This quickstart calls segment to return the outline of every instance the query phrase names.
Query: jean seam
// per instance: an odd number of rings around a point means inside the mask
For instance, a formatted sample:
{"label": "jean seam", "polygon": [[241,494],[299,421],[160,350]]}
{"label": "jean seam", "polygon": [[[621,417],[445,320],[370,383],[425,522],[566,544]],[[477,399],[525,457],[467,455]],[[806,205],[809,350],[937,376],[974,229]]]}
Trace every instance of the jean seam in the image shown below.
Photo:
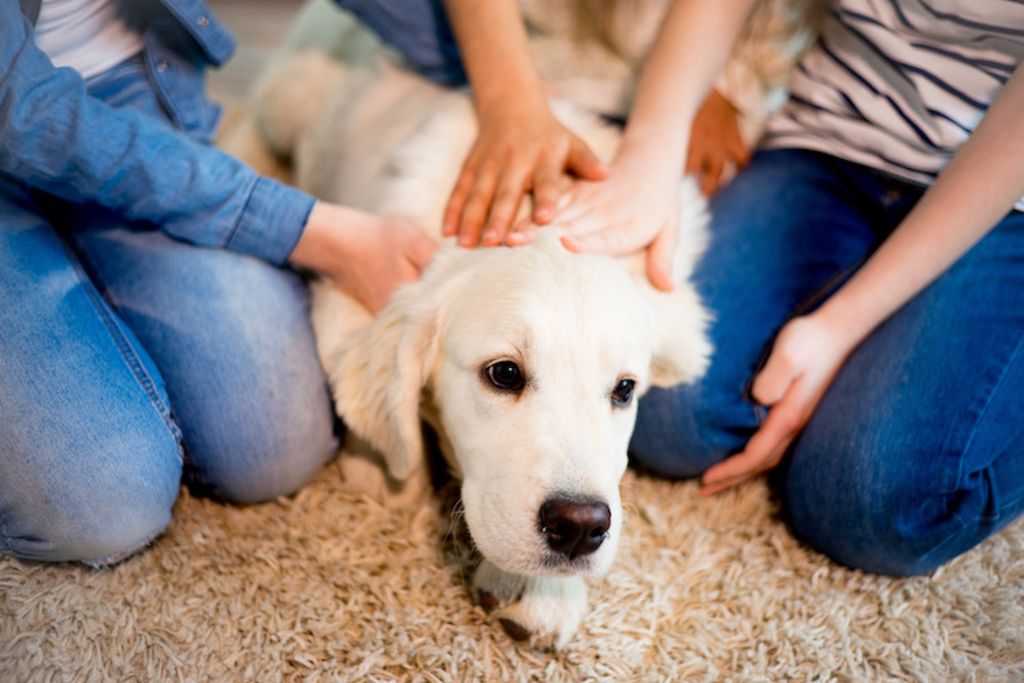
{"label": "jean seam", "polygon": [[156,410],[172,438],[179,443],[178,450],[181,459],[181,434],[179,429],[170,418],[170,407],[163,400],[156,388],[153,380],[124,334],[117,322],[112,316],[109,307],[96,290],[95,285],[82,268],[77,256],[64,245],[69,254],[69,260],[72,264],[95,311],[117,346],[122,358]]}
{"label": "jean seam", "polygon": [[984,419],[991,408],[992,400],[1002,386],[1008,373],[1008,369],[1019,356],[1024,345],[1024,336],[1020,336],[1014,349],[1002,366],[1000,374],[993,385],[977,418],[971,427],[963,446],[958,464],[956,482],[957,491],[963,487],[964,464],[967,454],[975,440],[979,425]]}
{"label": "jean seam", "polygon": [[[919,556],[918,561],[920,563],[928,564],[927,559],[932,557],[948,544],[961,536],[968,524],[958,512],[953,514],[957,523],[956,528],[952,530],[940,541],[931,545],[926,552]],[[965,552],[962,550],[958,554]]]}
{"label": "jean seam", "polygon": [[978,518],[983,519],[990,519],[998,523],[1000,521],[1005,518],[1004,510],[1011,508],[1019,504],[1021,500],[1024,500],[1024,494],[1021,494],[1008,501],[1001,505],[997,515],[993,517],[981,516]]}
{"label": "jean seam", "polygon": [[[920,556],[919,561],[925,564],[930,564],[928,560],[940,551],[950,542],[960,537],[964,529],[969,526],[971,522],[966,521],[958,511],[952,513],[958,525],[956,529],[951,531],[940,541],[932,545],[927,552]],[[978,515],[975,520],[989,520],[997,525],[1004,517],[1001,513],[994,517],[990,517],[985,515]],[[1024,495],[1017,497],[1001,507],[1004,509],[1010,507],[1024,497]],[[962,550],[957,555],[961,554],[966,551]],[[980,543],[981,539],[975,542],[975,544]]]}

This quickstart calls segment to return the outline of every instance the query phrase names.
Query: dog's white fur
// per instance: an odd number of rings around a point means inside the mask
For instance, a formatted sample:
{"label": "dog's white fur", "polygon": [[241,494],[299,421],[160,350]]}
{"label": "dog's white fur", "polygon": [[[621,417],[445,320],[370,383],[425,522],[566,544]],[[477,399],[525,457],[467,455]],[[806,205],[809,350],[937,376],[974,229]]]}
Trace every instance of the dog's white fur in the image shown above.
{"label": "dog's white fur", "polygon": [[[421,419],[433,425],[452,470],[461,480],[465,516],[472,537],[484,559],[473,580],[476,589],[498,599],[498,617],[546,642],[561,646],[575,632],[587,606],[582,576],[604,573],[612,561],[621,535],[622,514],[618,490],[640,395],[651,385],[670,386],[701,376],[711,350],[704,332],[707,316],[684,276],[701,245],[704,206],[691,183],[683,183],[683,241],[677,261],[678,287],[670,294],[653,291],[642,274],[642,256],[624,260],[567,253],[552,230],[527,247],[466,250],[445,244],[420,280],[402,288],[377,318],[326,282],[313,286],[313,323],[338,410],[348,426],[382,453],[392,475],[401,481],[424,469]],[[275,151],[292,155],[296,184],[319,197],[377,212],[409,216],[427,229],[439,228],[443,207],[475,133],[475,119],[466,94],[437,87],[388,64],[353,69],[316,52],[289,56],[266,77],[256,94],[254,112],[263,138]],[[606,502],[612,514],[608,538],[595,553],[569,560],[548,549],[537,518],[541,504],[554,495]],[[606,159],[614,151],[619,133],[566,103],[556,103],[556,113]],[[498,391],[486,381],[485,368],[501,359],[515,361],[528,379],[520,395]],[[612,405],[611,391],[622,378],[636,379],[636,395],[625,408]]]}

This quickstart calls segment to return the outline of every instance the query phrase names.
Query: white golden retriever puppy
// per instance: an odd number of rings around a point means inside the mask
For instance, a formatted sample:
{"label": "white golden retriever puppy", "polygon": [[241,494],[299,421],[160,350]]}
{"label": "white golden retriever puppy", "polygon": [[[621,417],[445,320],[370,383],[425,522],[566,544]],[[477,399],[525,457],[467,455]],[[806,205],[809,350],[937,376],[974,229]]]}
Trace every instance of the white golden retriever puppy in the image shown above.
{"label": "white golden retriever puppy", "polygon": [[[554,229],[547,229],[528,247],[467,249],[445,244],[420,280],[403,287],[377,319],[327,282],[313,285],[313,322],[338,411],[350,429],[380,451],[392,476],[402,481],[425,468],[421,420],[433,426],[450,469],[460,480],[466,524],[482,559],[473,579],[474,589],[512,637],[561,646],[573,635],[587,607],[583,577],[605,573],[615,556],[623,525],[619,491],[639,398],[651,385],[668,386],[693,380],[703,373],[711,350],[705,335],[706,313],[684,277],[698,249],[704,206],[691,183],[682,184],[685,240],[675,266],[681,280],[672,294],[654,291],[643,276],[642,256],[625,260],[566,252]],[[475,134],[475,118],[465,93],[443,89],[383,62],[369,68],[345,66],[320,53],[302,53],[281,60],[257,89],[253,108],[259,132],[270,148],[293,159],[295,184],[320,197],[380,213],[403,214],[428,229],[439,229],[444,205]],[[606,159],[616,147],[619,132],[564,103],[556,105],[557,114]]]}

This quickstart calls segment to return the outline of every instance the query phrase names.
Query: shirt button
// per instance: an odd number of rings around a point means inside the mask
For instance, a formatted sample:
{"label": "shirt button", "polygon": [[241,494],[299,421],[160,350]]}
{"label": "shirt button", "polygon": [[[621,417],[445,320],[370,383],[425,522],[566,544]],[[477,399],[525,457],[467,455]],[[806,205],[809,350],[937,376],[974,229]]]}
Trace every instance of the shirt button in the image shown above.
{"label": "shirt button", "polygon": [[206,28],[209,23],[208,17],[204,15],[200,15],[196,21],[197,25],[201,28]]}
{"label": "shirt button", "polygon": [[156,63],[156,68],[158,72],[165,72],[168,67],[168,63],[166,59],[161,59]]}

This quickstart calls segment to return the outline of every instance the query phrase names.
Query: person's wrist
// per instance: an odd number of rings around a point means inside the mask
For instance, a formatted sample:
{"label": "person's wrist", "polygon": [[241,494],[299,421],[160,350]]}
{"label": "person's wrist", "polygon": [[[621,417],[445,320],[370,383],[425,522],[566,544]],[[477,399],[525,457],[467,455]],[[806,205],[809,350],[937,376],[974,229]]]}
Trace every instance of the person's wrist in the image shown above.
{"label": "person's wrist", "polygon": [[680,128],[651,125],[638,127],[626,131],[615,157],[614,165],[625,168],[642,171],[647,174],[665,173],[674,173],[683,163],[689,139],[689,125]]}
{"label": "person's wrist", "polygon": [[517,85],[503,81],[500,88],[474,89],[474,103],[478,117],[482,120],[552,116],[539,81],[532,82],[527,78],[523,83]]}
{"label": "person's wrist", "polygon": [[344,261],[352,233],[359,222],[365,219],[365,214],[354,209],[321,201],[316,203],[311,211],[303,232],[289,260],[294,264],[321,273],[329,273],[334,265]]}
{"label": "person's wrist", "polygon": [[811,320],[832,340],[837,350],[845,355],[861,342],[870,331],[870,326],[851,310],[843,306],[841,300],[837,301],[833,297],[815,311],[805,316]]}
{"label": "person's wrist", "polygon": [[684,152],[654,145],[640,144],[627,145],[624,140],[609,167],[609,175],[650,179],[656,182],[662,180],[675,188],[679,182],[681,165]]}

